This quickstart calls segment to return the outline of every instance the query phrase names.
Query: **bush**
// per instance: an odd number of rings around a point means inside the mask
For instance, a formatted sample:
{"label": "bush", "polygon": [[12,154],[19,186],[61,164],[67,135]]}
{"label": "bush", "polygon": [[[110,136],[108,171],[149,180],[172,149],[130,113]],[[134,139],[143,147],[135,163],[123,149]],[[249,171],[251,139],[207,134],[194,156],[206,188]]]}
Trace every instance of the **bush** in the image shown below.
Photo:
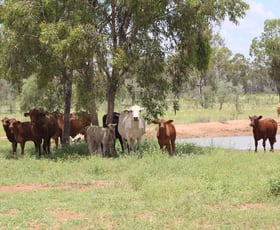
{"label": "bush", "polygon": [[179,143],[181,144],[176,144],[176,154],[178,155],[187,154],[191,154],[198,155],[207,153],[209,150],[208,148],[204,148],[196,145],[197,144],[189,143],[181,143],[183,144]]}
{"label": "bush", "polygon": [[280,195],[280,178],[278,177],[276,178],[274,178],[270,180],[270,193],[273,195]]}

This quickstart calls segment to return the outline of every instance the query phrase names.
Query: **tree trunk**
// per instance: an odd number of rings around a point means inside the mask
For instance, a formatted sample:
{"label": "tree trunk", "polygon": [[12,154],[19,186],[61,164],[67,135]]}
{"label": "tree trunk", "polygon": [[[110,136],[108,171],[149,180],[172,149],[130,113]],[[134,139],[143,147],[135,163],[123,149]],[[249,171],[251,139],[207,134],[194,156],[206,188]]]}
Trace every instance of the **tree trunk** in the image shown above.
{"label": "tree trunk", "polygon": [[90,101],[89,111],[92,117],[92,124],[95,125],[99,126],[99,124],[97,110],[95,98],[92,98]]}
{"label": "tree trunk", "polygon": [[64,83],[64,128],[62,134],[62,138],[61,143],[62,141],[62,146],[67,146],[69,145],[70,127],[70,115],[71,103],[72,91],[72,87],[73,71],[71,70],[67,70],[63,73]]}
{"label": "tree trunk", "polygon": [[107,117],[107,124],[112,123],[113,123],[113,116],[114,110],[115,98],[117,89],[117,85],[116,81],[111,79],[109,82],[107,90],[108,103],[107,112],[108,116]]}

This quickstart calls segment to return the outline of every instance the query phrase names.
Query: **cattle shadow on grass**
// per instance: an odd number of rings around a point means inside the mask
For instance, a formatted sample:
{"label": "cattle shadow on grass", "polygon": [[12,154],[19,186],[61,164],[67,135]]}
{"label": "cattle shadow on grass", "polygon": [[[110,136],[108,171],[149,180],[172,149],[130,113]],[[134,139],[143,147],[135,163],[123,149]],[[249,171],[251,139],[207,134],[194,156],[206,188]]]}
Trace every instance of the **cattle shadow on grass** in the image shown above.
{"label": "cattle shadow on grass", "polygon": [[91,156],[88,151],[88,147],[86,143],[77,143],[79,144],[70,145],[66,147],[61,147],[57,149],[53,149],[51,154],[49,155],[44,155],[45,158],[47,158],[55,160],[59,159],[63,159],[67,160],[68,159],[72,159],[84,157],[89,157]]}

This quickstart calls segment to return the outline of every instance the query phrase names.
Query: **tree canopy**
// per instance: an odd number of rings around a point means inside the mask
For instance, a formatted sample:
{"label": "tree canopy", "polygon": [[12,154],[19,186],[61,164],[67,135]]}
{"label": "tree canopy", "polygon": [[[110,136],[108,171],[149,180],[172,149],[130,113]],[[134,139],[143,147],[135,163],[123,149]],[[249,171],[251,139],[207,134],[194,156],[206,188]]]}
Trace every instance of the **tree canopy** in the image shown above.
{"label": "tree canopy", "polygon": [[262,67],[267,66],[270,76],[274,81],[276,85],[278,92],[280,101],[280,19],[273,19],[271,20],[266,20],[264,24],[264,30],[262,34],[261,34],[259,38],[254,38],[252,42],[250,50],[250,54],[254,57],[255,61],[258,65]]}
{"label": "tree canopy", "polygon": [[[6,78],[14,82],[19,82],[35,73],[38,78],[39,85],[43,86],[53,78],[60,79],[64,89],[64,112],[67,116],[70,112],[73,80],[78,72],[80,77],[93,86],[89,90],[94,99],[90,103],[95,104],[94,98],[102,97],[107,99],[108,121],[112,121],[116,95],[121,85],[138,88],[140,92],[134,100],[146,107],[148,116],[156,117],[162,114],[166,105],[165,100],[170,92],[174,92],[175,99],[183,89],[184,82],[188,82],[189,78],[188,72],[190,68],[196,68],[203,73],[207,69],[211,53],[210,40],[212,26],[219,23],[227,17],[234,23],[238,23],[239,19],[245,16],[248,5],[243,0],[217,0],[209,1],[189,0],[163,0],[159,1],[149,0],[88,0],[82,1],[70,0],[66,1],[46,0],[5,0],[1,5],[0,21],[2,25],[1,30],[1,54],[0,67]],[[106,90],[95,93],[99,85]],[[66,116],[65,127],[70,123]],[[66,128],[65,135],[69,134]],[[93,106],[93,110],[97,108]]]}

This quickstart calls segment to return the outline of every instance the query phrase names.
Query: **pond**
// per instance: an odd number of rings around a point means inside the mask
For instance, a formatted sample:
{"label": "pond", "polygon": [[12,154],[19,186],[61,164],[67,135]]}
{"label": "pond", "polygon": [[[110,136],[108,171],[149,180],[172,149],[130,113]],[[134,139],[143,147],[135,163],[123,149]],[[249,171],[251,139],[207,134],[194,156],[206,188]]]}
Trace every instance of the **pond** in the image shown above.
{"label": "pond", "polygon": [[[179,143],[193,143],[203,147],[215,147],[226,148],[242,150],[249,150],[254,151],[255,145],[253,136],[231,136],[227,137],[220,137],[200,138],[195,138],[177,139],[176,142]],[[274,145],[274,149],[279,151],[280,147],[280,135],[277,135],[276,138],[277,142]],[[261,139],[258,143],[258,150],[263,150],[262,141]],[[270,151],[270,145],[268,139],[266,142],[266,149]]]}

